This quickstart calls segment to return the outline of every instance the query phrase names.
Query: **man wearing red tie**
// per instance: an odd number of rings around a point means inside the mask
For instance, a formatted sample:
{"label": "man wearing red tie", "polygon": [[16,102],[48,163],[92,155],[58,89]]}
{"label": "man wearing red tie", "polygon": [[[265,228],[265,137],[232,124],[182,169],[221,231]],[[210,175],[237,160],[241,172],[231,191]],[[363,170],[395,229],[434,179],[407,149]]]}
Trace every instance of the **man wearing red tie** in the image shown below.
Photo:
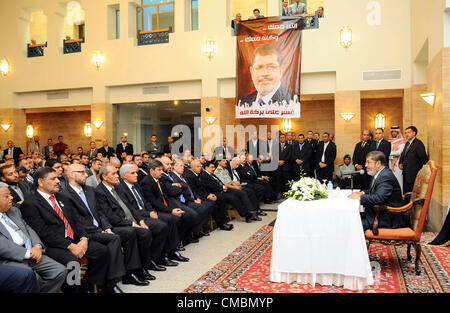
{"label": "man wearing red tie", "polygon": [[122,292],[115,283],[121,279],[107,281],[106,278],[108,270],[109,258],[108,250],[106,246],[94,240],[89,240],[89,235],[83,227],[75,217],[74,210],[69,199],[64,195],[57,193],[59,190],[59,180],[56,173],[52,168],[46,167],[37,170],[34,176],[34,183],[37,188],[36,192],[28,196],[21,206],[22,215],[29,226],[35,230],[46,247],[46,252],[49,257],[66,266],[71,262],[75,262],[80,263],[81,258],[86,258],[89,262],[87,270],[84,277],[81,282],[81,290],[77,288],[76,283],[65,282],[62,289],[69,292],[79,291],[86,292],[93,290],[93,285],[96,284],[105,292],[118,293]]}
{"label": "man wearing red tie", "polygon": [[215,148],[214,153],[212,157],[212,160],[218,159],[219,157],[223,156],[227,158],[229,160],[231,160],[232,157],[234,157],[234,151],[232,147],[227,145],[227,139],[225,138],[223,138],[223,144],[220,146]]}

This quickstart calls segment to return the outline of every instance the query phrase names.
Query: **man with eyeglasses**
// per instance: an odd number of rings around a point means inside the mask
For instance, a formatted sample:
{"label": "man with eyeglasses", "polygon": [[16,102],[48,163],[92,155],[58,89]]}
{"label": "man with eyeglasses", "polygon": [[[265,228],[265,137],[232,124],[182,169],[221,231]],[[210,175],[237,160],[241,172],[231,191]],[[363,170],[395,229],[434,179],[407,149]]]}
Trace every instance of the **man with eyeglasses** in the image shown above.
{"label": "man with eyeglasses", "polygon": [[258,46],[253,53],[252,62],[250,69],[252,80],[256,91],[239,100],[238,106],[251,107],[253,106],[258,108],[270,105],[275,105],[282,106],[282,101],[289,102],[293,100],[293,94],[282,84],[281,80],[282,74],[283,56],[281,51],[278,47],[271,43],[266,43]]}

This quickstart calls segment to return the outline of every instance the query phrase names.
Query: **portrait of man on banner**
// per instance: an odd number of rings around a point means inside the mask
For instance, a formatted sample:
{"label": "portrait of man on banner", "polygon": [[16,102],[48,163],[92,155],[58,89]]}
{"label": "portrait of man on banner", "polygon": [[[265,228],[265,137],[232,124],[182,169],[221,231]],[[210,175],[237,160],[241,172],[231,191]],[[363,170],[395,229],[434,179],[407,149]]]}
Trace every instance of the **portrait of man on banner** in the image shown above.
{"label": "portrait of man on banner", "polygon": [[236,118],[300,118],[300,97],[301,39],[301,24],[298,18],[286,17],[282,19],[276,18],[269,18],[253,21],[243,22],[237,36],[237,55]]}
{"label": "portrait of man on banner", "polygon": [[254,51],[250,68],[251,77],[256,91],[246,96],[239,101],[239,106],[251,107],[255,104],[260,107],[271,105],[286,106],[290,101],[294,101],[294,96],[281,81],[283,58],[282,52],[278,47],[271,43],[266,43],[258,46]]}

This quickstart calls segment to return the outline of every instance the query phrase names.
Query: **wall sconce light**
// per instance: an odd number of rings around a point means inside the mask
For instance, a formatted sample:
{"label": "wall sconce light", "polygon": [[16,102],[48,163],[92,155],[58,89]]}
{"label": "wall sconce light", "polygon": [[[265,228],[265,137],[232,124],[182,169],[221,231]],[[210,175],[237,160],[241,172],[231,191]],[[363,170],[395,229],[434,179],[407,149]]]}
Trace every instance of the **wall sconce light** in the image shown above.
{"label": "wall sconce light", "polygon": [[433,106],[435,101],[435,93],[433,92],[431,93],[427,93],[421,94],[422,99],[426,102],[431,106]]}
{"label": "wall sconce light", "polygon": [[0,62],[0,75],[3,76],[7,76],[9,74],[10,68],[8,61],[6,59],[2,59]]}
{"label": "wall sconce light", "polygon": [[92,128],[90,123],[86,123],[84,127],[84,135],[87,137],[91,137],[92,135]]}
{"label": "wall sconce light", "polygon": [[381,113],[380,113],[376,115],[375,120],[375,129],[380,128],[384,129],[385,127],[385,115]]}
{"label": "wall sconce light", "polygon": [[350,121],[355,115],[355,113],[351,112],[345,112],[340,114],[342,118],[346,121]]}
{"label": "wall sconce light", "polygon": [[11,124],[2,124],[0,125],[5,132],[7,132],[11,126]]}
{"label": "wall sconce light", "polygon": [[350,27],[348,26],[344,26],[340,31],[340,45],[345,48],[347,48],[351,46],[352,44],[352,31]]}
{"label": "wall sconce light", "polygon": [[207,40],[204,46],[204,53],[208,58],[210,62],[215,55],[216,55],[217,51],[217,45],[215,41],[213,40]]}
{"label": "wall sconce light", "polygon": [[32,125],[28,125],[26,128],[26,136],[29,138],[33,138],[34,134],[34,130]]}
{"label": "wall sconce light", "polygon": [[292,130],[292,123],[290,118],[286,118],[282,120],[282,128],[284,132],[288,132]]}
{"label": "wall sconce light", "polygon": [[100,67],[103,66],[104,62],[104,57],[100,51],[95,51],[93,56],[92,59],[92,64],[99,70]]}
{"label": "wall sconce light", "polygon": [[212,125],[216,119],[216,117],[205,117],[205,120],[208,125]]}
{"label": "wall sconce light", "polygon": [[103,122],[102,120],[95,120],[97,121],[93,121],[93,123],[96,127],[98,129],[102,126]]}

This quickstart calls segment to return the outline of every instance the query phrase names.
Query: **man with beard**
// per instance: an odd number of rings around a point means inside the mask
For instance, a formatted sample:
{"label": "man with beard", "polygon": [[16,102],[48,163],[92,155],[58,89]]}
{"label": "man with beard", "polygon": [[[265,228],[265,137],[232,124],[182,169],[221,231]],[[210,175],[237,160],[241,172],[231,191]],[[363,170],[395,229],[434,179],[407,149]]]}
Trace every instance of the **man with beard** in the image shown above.
{"label": "man with beard", "polygon": [[254,51],[250,68],[251,75],[256,91],[239,100],[238,106],[251,107],[264,107],[269,105],[284,106],[284,102],[288,102],[293,101],[294,95],[281,83],[282,71],[282,60],[283,58],[281,50],[272,43],[266,43],[258,46]]}
{"label": "man with beard", "polygon": [[22,203],[27,195],[33,191],[30,185],[24,181],[19,181],[19,176],[14,165],[5,165],[0,168],[0,180],[8,185],[10,192],[13,197],[13,206],[19,208]]}
{"label": "man with beard", "polygon": [[399,182],[400,186],[403,191],[403,180],[402,171],[399,167],[399,160],[405,146],[406,142],[401,133],[399,126],[392,126],[390,132],[389,142],[391,143],[391,152],[389,158],[389,167],[393,172]]}
{"label": "man with beard", "polygon": [[[376,205],[383,205],[395,207],[399,207],[403,205],[402,193],[398,181],[390,169],[386,167],[387,163],[383,152],[379,151],[373,151],[367,154],[366,162],[366,166],[368,174],[373,177],[369,189],[359,192],[355,192],[349,195],[348,198],[355,199],[359,199],[361,204],[365,207],[365,212],[361,213],[362,224],[364,231],[368,229],[372,229],[376,214],[373,208]],[[409,227],[410,222],[408,213],[398,213],[385,210],[379,214],[378,227],[391,229]]]}

